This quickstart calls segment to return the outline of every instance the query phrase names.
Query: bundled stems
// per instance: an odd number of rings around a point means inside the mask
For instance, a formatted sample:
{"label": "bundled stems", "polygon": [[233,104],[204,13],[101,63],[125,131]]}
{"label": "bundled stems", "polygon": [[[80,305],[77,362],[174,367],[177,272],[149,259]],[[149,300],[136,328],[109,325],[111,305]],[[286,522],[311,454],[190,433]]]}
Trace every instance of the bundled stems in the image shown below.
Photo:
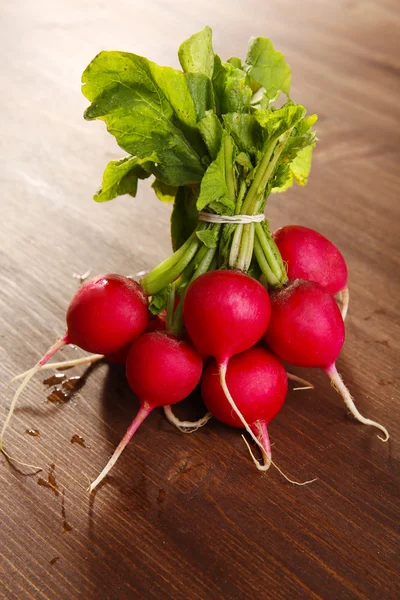
{"label": "bundled stems", "polygon": [[[177,291],[181,297],[190,282],[204,272],[218,266],[217,252],[220,239],[221,224],[210,225],[200,221],[195,230],[178,250],[144,277],[142,283],[145,290],[149,295],[157,294],[175,280]],[[257,215],[262,211],[272,186],[272,181],[282,153],[290,135],[289,130],[278,139],[267,142],[262,159],[256,168],[254,177],[249,187],[244,177],[236,182],[234,168],[232,139],[227,135],[224,141],[225,169],[225,177],[228,194],[235,203],[235,214]],[[287,280],[286,271],[278,250],[269,232],[267,225],[259,223],[236,224],[230,244],[227,263],[230,268],[237,268],[246,273],[250,267],[254,253],[256,259],[262,272],[263,282],[271,288],[281,287]],[[218,231],[216,248],[210,248],[201,242],[197,233],[206,229]],[[178,331],[182,324],[175,320],[171,327]],[[182,309],[178,307],[176,320]]]}

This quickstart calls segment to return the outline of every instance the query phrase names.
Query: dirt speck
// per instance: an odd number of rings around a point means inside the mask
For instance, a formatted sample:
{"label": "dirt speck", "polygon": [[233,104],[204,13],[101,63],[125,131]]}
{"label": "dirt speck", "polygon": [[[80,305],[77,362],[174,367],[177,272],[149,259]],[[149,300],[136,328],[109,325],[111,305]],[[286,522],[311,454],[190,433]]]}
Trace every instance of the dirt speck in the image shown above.
{"label": "dirt speck", "polygon": [[79,434],[74,434],[71,438],[70,443],[73,444],[77,444],[83,447],[83,448],[87,448],[84,438],[78,435]]}
{"label": "dirt speck", "polygon": [[59,496],[59,491],[55,475],[55,467],[54,463],[52,464],[51,464],[49,468],[48,477],[47,481],[41,477],[38,479],[37,483],[41,486],[49,489],[53,492],[55,496]]}

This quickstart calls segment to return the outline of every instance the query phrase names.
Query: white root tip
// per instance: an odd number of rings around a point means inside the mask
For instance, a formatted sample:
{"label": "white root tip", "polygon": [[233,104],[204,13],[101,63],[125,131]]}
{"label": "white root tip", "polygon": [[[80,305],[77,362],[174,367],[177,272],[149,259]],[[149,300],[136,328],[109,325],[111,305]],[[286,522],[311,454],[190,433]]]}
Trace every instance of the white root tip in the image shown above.
{"label": "white root tip", "polygon": [[300,482],[293,480],[286,475],[278,466],[275,462],[271,461],[272,464],[284,478],[285,479],[290,483],[294,485],[301,486],[309,485],[310,484],[318,480],[316,479],[318,478],[313,478],[312,480],[308,480],[303,482]]}
{"label": "white root tip", "polygon": [[301,390],[315,389],[314,385],[306,380],[292,373],[288,372],[286,373],[288,378],[288,379],[294,381],[303,385],[305,387],[299,387],[293,388],[294,391]]}
{"label": "white root tip", "polygon": [[11,419],[14,413],[15,408],[19,397],[30,380],[41,368],[41,366],[38,362],[34,367],[27,371],[23,380],[13,396],[9,410],[0,435],[0,447],[2,448],[3,441],[4,435],[7,429]]}
{"label": "white root tip", "polygon": [[343,321],[345,321],[348,312],[349,304],[349,290],[347,286],[344,288],[339,293],[339,295],[340,301],[342,305],[341,309],[341,313]]}
{"label": "white root tip", "polygon": [[44,470],[40,467],[33,465],[32,464],[23,462],[9,455],[5,450],[3,446],[2,442],[0,442],[0,451],[6,458],[10,463],[15,463],[19,465],[34,469],[34,473],[32,473],[32,475],[36,474]]}
{"label": "white root tip", "polygon": [[242,435],[242,439],[243,439],[246,445],[250,455],[255,465],[259,471],[266,472],[270,467],[272,463],[272,461],[270,457],[269,460],[265,460],[264,456],[266,456],[264,452],[263,453],[264,462],[260,463],[258,459],[255,457],[249,444],[244,435]]}
{"label": "white root tip", "polygon": [[170,405],[166,405],[168,406],[164,406],[164,412],[166,417],[168,421],[183,433],[189,434],[193,433],[205,425],[212,418],[212,414],[208,412],[200,419],[196,421],[182,421],[177,418],[174,414]]}
{"label": "white root tip", "polygon": [[384,435],[384,437],[378,435],[377,437],[383,442],[387,442],[390,436],[386,428],[379,423],[370,419],[364,417],[358,410],[350,393],[337,370],[335,364],[327,369],[325,371],[331,382],[331,383],[336,390],[342,397],[351,414],[360,422],[366,425],[372,426],[380,430]]}
{"label": "white root tip", "polygon": [[[88,356],[77,359],[65,361],[51,363],[47,363],[41,367],[41,370],[61,369],[65,368],[66,369],[85,364],[92,364],[103,359],[105,355],[99,354],[95,354]],[[11,385],[16,381],[20,380],[29,372],[27,371],[20,374],[11,379],[7,387]]]}

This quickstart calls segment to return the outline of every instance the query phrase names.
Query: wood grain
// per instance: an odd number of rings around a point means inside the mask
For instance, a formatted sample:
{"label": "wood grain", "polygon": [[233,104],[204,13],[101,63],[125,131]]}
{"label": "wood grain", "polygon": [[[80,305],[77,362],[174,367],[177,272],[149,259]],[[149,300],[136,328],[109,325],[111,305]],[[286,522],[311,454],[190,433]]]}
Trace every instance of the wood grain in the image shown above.
{"label": "wood grain", "polygon": [[[0,506],[0,596],[6,599],[209,600],[281,599],[388,600],[399,597],[399,440],[400,426],[398,356],[400,335],[399,234],[399,11],[395,0],[281,1],[143,1],[3,0],[0,23],[2,66],[0,105],[1,124],[0,373],[2,420],[11,397],[5,383],[15,374],[28,368],[63,331],[65,310],[78,282],[71,275],[85,271],[130,273],[153,266],[169,253],[169,207],[159,204],[145,184],[136,200],[125,198],[102,206],[90,201],[107,161],[122,154],[100,123],[86,123],[81,116],[86,103],[79,90],[80,74],[100,49],[124,49],[143,54],[162,64],[177,65],[176,50],[181,40],[208,23],[214,28],[214,43],[220,55],[244,54],[250,35],[268,35],[285,54],[293,70],[293,96],[319,115],[318,133],[320,140],[309,185],[270,200],[269,214],[274,227],[295,221],[318,229],[340,246],[349,265],[351,297],[346,344],[338,365],[362,412],[388,425],[392,440],[384,446],[372,431],[347,418],[340,399],[321,373],[301,372],[318,386],[315,391],[290,392],[285,408],[269,427],[278,465],[299,480],[317,477],[315,484],[294,488],[272,470],[265,476],[255,471],[239,434],[213,421],[191,437],[173,429],[158,412],[151,415],[121,458],[112,478],[90,500],[84,488],[104,464],[138,407],[120,369],[102,365],[93,368],[79,392],[64,406],[48,404],[44,377],[37,377],[23,396],[6,443],[11,454],[44,468],[44,480],[52,463],[59,492],[38,485],[38,476],[24,477],[2,460]],[[69,442],[74,434],[84,437],[87,448]],[[26,428],[38,428],[41,437],[26,436]],[[202,408],[182,406],[181,416]],[[66,349],[64,356],[82,355],[78,350]]]}

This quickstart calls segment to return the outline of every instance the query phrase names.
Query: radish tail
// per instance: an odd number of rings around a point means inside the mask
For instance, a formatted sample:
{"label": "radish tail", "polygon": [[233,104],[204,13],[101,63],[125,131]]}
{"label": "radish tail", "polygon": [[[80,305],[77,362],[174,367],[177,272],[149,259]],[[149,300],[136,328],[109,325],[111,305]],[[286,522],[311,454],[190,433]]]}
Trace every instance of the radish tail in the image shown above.
{"label": "radish tail", "polygon": [[[44,365],[42,365],[41,370],[62,369],[67,369],[84,364],[92,364],[103,359],[105,355],[99,354],[92,354],[92,355],[76,359],[71,360],[52,363],[48,363]],[[11,379],[8,385],[9,386],[16,381],[21,380],[29,371],[20,374]]]}
{"label": "radish tail", "polygon": [[315,389],[315,386],[311,383],[304,379],[292,373],[288,372],[286,373],[288,378],[288,379],[294,381],[298,383],[303,384],[303,387],[299,387],[293,388],[294,391],[301,390]]}
{"label": "radish tail", "polygon": [[170,405],[166,405],[168,406],[164,406],[164,412],[166,417],[169,422],[177,428],[183,433],[193,433],[205,425],[212,418],[212,414],[208,412],[201,418],[196,421],[182,421],[177,418],[174,414]]}
{"label": "radish tail", "polygon": [[141,424],[152,410],[152,408],[146,402],[139,410],[136,416],[127,430],[124,436],[117,447],[109,461],[96,479],[91,484],[88,490],[90,494],[110,471],[117,461],[119,457]]}
{"label": "radish tail", "polygon": [[324,371],[329,378],[332,384],[342,397],[347,407],[353,416],[361,423],[375,427],[384,433],[385,437],[378,435],[378,438],[385,443],[389,438],[389,434],[386,428],[382,425],[372,420],[363,417],[358,410],[350,393],[337,370],[335,364],[334,364],[324,370]]}
{"label": "radish tail", "polygon": [[284,478],[290,483],[294,485],[301,486],[307,485],[317,480],[317,478],[308,481],[300,482],[293,480],[286,475],[271,458],[271,452],[269,439],[266,422],[258,421],[254,426],[259,433],[260,439],[264,445],[263,458],[264,463],[262,466],[254,455],[247,440],[243,434],[242,437],[255,464],[260,471],[267,471],[272,464]]}
{"label": "radish tail", "polygon": [[20,395],[30,380],[46,363],[57,351],[69,343],[68,334],[59,339],[46,353],[34,367],[27,371],[22,382],[16,391],[12,400],[9,411],[0,434],[0,451],[3,451],[3,438],[14,412],[16,404]]}
{"label": "radish tail", "polygon": [[13,465],[15,463],[19,465],[28,467],[35,470],[33,471],[35,472],[28,474],[23,473],[25,474],[23,475],[34,475],[44,470],[40,467],[33,465],[29,463],[26,463],[12,457],[5,451],[3,447],[2,446],[1,451],[2,453],[9,462]]}
{"label": "radish tail", "polygon": [[272,462],[271,453],[271,447],[266,423],[263,421],[257,421],[251,428],[253,432],[257,437],[261,443],[262,447],[261,451],[262,455],[263,463],[261,464],[254,455],[248,445],[249,452],[258,470],[263,471],[267,471],[270,467]]}
{"label": "radish tail", "polygon": [[349,304],[349,290],[347,286],[341,290],[339,294],[340,300],[342,305],[341,310],[343,321],[345,321],[347,315]]}
{"label": "radish tail", "polygon": [[252,438],[254,442],[258,445],[262,452],[265,450],[261,442],[253,432],[251,428],[247,422],[238,408],[231,395],[228,387],[226,381],[226,377],[227,365],[228,361],[224,361],[218,365],[219,371],[220,384],[229,403],[236,414],[239,418],[246,430]]}

